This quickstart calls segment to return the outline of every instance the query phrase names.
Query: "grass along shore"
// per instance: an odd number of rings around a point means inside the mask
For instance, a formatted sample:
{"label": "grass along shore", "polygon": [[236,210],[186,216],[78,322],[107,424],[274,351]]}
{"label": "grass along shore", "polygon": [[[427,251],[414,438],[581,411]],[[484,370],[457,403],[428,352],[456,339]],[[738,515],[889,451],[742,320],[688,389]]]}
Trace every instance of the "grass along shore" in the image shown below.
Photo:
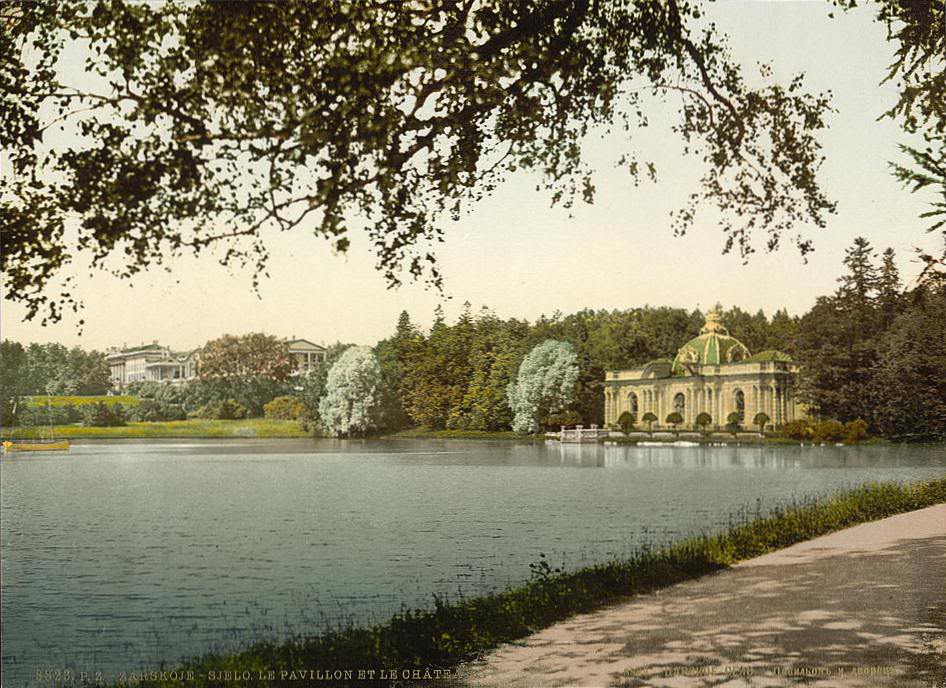
{"label": "grass along shore", "polygon": [[[869,484],[825,498],[776,509],[764,516],[748,519],[719,534],[693,537],[659,549],[643,550],[628,558],[566,572],[554,569],[544,558],[532,566],[533,576],[526,584],[495,594],[450,602],[436,601],[433,609],[403,612],[382,625],[329,632],[279,643],[257,643],[235,654],[205,656],[182,665],[180,671],[194,673],[186,685],[204,687],[232,685],[235,671],[241,686],[356,685],[403,685],[409,682],[380,678],[386,670],[444,671],[477,657],[503,643],[514,641],[578,613],[590,612],[629,598],[722,569],[740,561],[858,524],[946,502],[946,477],[907,485],[893,483]],[[341,680],[300,682],[299,674],[288,674],[294,670],[340,671]],[[167,688],[180,685],[179,679],[148,678],[137,685]],[[361,672],[374,671],[374,681]]]}
{"label": "grass along shore", "polygon": [[[193,419],[163,422],[131,422],[124,426],[102,427],[75,425],[59,425],[53,427],[53,435],[58,439],[108,439],[133,438],[150,439],[177,438],[304,438],[312,436],[310,432],[305,432],[298,421],[260,418],[238,420],[213,420]],[[49,437],[49,427],[30,427],[0,428],[0,435],[5,439],[31,439]]]}
{"label": "grass along shore", "polygon": [[100,395],[74,396],[40,395],[25,397],[27,406],[41,408],[48,406],[55,408],[69,406],[79,407],[99,403],[104,403],[109,406],[119,404],[127,408],[136,406],[142,401],[139,397],[127,395],[120,396]]}

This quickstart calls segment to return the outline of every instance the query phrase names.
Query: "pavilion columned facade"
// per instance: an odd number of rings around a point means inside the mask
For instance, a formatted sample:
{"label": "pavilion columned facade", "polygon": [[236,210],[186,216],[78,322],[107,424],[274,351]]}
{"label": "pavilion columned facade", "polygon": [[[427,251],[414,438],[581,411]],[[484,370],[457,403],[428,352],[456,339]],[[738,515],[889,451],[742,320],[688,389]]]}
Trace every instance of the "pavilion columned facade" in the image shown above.
{"label": "pavilion columned facade", "polygon": [[744,344],[730,335],[721,323],[719,310],[715,308],[707,313],[705,323],[698,336],[682,346],[674,359],[658,359],[638,368],[608,371],[605,377],[605,424],[614,426],[625,411],[633,416],[637,425],[646,424],[645,415],[653,414],[652,428],[668,427],[668,416],[676,412],[684,419],[679,428],[697,428],[700,414],[709,414],[709,422],[703,417],[705,429],[719,429],[728,425],[731,414],[737,414],[741,426],[752,426],[760,411],[768,417],[767,429],[775,428],[804,415],[796,399],[797,366],[787,354],[772,349],[752,355]]}

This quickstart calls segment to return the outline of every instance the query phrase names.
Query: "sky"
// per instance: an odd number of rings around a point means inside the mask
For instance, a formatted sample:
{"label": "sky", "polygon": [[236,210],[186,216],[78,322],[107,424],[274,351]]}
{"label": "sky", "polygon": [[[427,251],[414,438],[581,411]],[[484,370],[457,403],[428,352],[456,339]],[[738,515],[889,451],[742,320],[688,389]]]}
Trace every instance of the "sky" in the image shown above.
{"label": "sky", "polygon": [[485,305],[501,317],[532,319],[558,311],[567,313],[584,308],[621,309],[647,305],[706,309],[717,302],[751,311],[805,313],[819,296],[834,291],[844,252],[856,236],[866,236],[879,251],[892,245],[907,281],[919,273],[913,247],[936,248],[936,237],[924,233],[919,216],[929,199],[908,193],[889,173],[888,161],[900,159],[897,144],[906,140],[894,122],[877,118],[897,100],[894,85],[879,85],[893,56],[883,27],[864,9],[830,18],[826,2],[721,2],[709,7],[707,14],[728,37],[734,55],[747,67],[766,61],[782,83],[803,70],[809,91],[833,91],[835,108],[821,137],[824,146],[823,187],[839,207],[824,229],[807,228],[816,250],[804,261],[789,240],[775,253],[756,252],[745,265],[737,253],[722,255],[724,236],[712,211],[701,212],[687,236],[674,237],[668,216],[695,188],[702,168],[696,160],[683,157],[669,125],[673,102],[651,111],[651,128],[633,134],[632,148],[657,164],[658,181],[634,186],[626,172],[616,168],[617,152],[630,148],[621,135],[588,137],[584,154],[596,173],[597,200],[590,206],[578,203],[570,210],[551,207],[549,195],[535,190],[537,178],[519,172],[462,218],[445,226],[445,241],[436,248],[446,285],[442,294],[416,283],[389,290],[362,231],[351,232],[352,246],[345,255],[334,255],[328,242],[301,229],[269,235],[270,275],[254,294],[250,272],[222,267],[210,256],[176,258],[168,271],[157,267],[129,281],[76,268],[86,324],[80,335],[76,316],[47,327],[22,320],[26,310],[4,298],[0,312],[0,335],[23,342],[54,342],[98,349],[156,341],[184,351],[222,335],[261,332],[329,344],[338,341],[369,345],[392,333],[399,313],[405,309],[417,325],[429,326],[439,303],[450,321],[468,300],[476,310]]}

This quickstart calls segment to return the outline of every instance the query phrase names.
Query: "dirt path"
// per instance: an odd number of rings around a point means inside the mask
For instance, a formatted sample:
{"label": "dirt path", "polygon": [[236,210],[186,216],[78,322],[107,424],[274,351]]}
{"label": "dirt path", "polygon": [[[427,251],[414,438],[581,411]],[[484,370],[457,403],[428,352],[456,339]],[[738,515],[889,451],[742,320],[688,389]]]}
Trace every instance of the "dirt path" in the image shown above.
{"label": "dirt path", "polygon": [[736,565],[722,572],[675,586],[596,613],[574,617],[461,668],[460,679],[470,686],[675,686],[888,686],[926,688],[946,688],[946,505],[939,505],[838,532]]}

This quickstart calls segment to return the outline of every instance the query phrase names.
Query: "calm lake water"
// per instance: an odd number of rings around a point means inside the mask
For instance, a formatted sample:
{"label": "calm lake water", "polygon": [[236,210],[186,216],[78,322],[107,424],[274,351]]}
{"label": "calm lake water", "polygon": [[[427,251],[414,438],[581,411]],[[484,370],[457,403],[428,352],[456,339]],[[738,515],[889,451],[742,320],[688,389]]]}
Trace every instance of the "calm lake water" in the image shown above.
{"label": "calm lake water", "polygon": [[529,578],[529,565],[545,552],[552,564],[571,568],[631,552],[636,548],[727,525],[732,515],[875,480],[911,481],[945,475],[946,451],[942,446],[803,447],[639,447],[440,441],[179,441],[74,445],[68,454],[4,458],[2,466],[2,665],[4,686],[33,685],[36,669],[116,672],[175,666],[181,658],[265,638],[283,637],[339,625],[382,620],[406,606],[431,606],[433,593],[453,598],[505,587]]}

